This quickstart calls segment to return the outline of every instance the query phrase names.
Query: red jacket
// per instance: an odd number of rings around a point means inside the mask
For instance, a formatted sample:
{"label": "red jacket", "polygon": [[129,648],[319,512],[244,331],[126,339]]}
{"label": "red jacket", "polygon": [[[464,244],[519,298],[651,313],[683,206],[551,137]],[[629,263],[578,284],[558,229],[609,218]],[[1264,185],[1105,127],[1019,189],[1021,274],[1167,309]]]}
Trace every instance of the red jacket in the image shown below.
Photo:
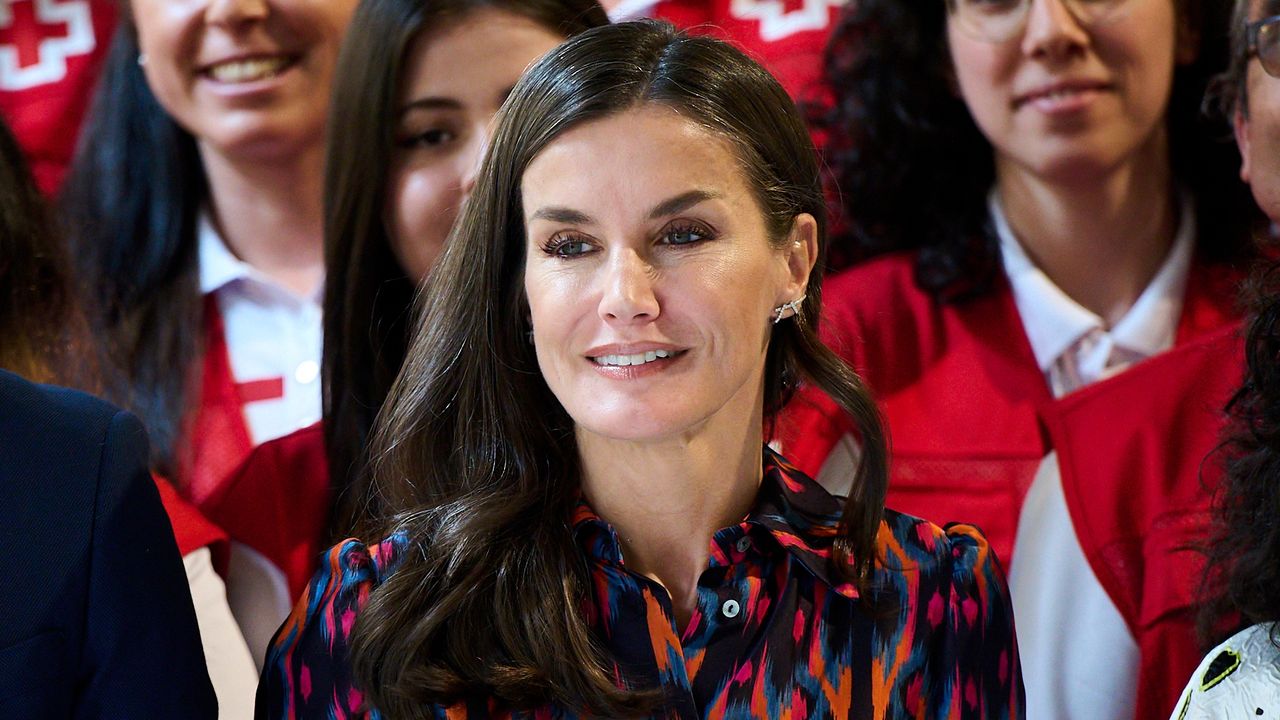
{"label": "red jacket", "polygon": [[[1203,509],[1208,497],[1195,470],[1216,441],[1221,408],[1240,377],[1238,355],[1205,350],[1198,337],[1211,348],[1229,348],[1234,340],[1236,272],[1195,263],[1189,279],[1175,350],[1057,401],[1053,398],[1027,340],[1009,287],[1002,275],[992,293],[962,304],[940,305],[913,283],[913,255],[899,254],[872,261],[833,278],[826,288],[825,338],[867,381],[885,414],[892,444],[889,507],[939,522],[962,521],[980,526],[1007,567],[1025,493],[1048,450],[1058,449],[1068,507],[1087,558],[1128,623],[1142,651],[1137,717],[1165,717],[1200,657],[1186,607],[1191,603],[1191,561],[1174,546],[1203,528]],[[848,418],[826,397],[808,390],[794,402],[781,423],[783,452],[805,472],[816,473],[838,439],[852,431]],[[1144,572],[1158,563],[1187,573]],[[1165,526],[1177,517],[1184,523],[1176,533]]]}

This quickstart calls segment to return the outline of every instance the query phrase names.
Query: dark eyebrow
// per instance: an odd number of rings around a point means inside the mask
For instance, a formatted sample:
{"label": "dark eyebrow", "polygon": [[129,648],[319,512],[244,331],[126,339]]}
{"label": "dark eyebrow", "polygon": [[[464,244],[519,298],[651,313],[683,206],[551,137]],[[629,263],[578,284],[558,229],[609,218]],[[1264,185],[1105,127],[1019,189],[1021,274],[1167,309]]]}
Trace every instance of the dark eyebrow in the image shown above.
{"label": "dark eyebrow", "polygon": [[459,110],[463,106],[456,100],[451,98],[433,97],[424,97],[409,102],[400,109],[399,114],[402,117],[406,114],[414,110]]}
{"label": "dark eyebrow", "polygon": [[530,220],[548,220],[557,223],[580,225],[592,224],[592,219],[584,213],[565,207],[555,206],[541,207],[531,215]]}
{"label": "dark eyebrow", "polygon": [[[707,200],[722,198],[722,194],[709,190],[694,190],[683,193],[658,204],[648,213],[648,219],[653,220],[677,214]],[[587,225],[595,222],[591,217],[580,211],[560,206],[549,206],[540,208],[530,216],[530,220],[547,220],[564,224]]]}
{"label": "dark eyebrow", "polygon": [[660,203],[651,210],[648,216],[650,220],[658,219],[680,213],[705,201],[722,198],[721,194],[713,191],[700,189],[686,192],[664,201]]}

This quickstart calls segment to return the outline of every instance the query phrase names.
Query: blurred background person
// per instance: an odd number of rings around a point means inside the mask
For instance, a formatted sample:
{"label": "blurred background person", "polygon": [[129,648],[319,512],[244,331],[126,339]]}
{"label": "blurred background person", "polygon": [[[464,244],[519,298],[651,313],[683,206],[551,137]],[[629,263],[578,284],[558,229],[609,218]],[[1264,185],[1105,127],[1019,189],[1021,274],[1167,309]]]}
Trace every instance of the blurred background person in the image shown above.
{"label": "blurred background person", "polygon": [[228,531],[238,546],[267,560],[266,565],[233,566],[228,582],[231,602],[256,658],[264,658],[268,642],[314,572],[324,547],[358,532],[379,510],[370,495],[366,448],[370,429],[405,358],[415,290],[431,269],[474,182],[494,115],[526,66],[570,36],[609,21],[595,0],[364,0],[351,22],[335,79],[326,175],[326,282],[324,300],[324,421],[259,447],[229,482],[203,505],[211,517]]}
{"label": "blurred background person", "polygon": [[[1017,649],[1001,572],[979,532],[965,525],[943,529],[883,508],[884,446],[874,405],[857,379],[817,338],[825,207],[815,152],[802,120],[776,79],[728,44],[680,34],[661,22],[598,27],[570,40],[528,71],[504,106],[471,197],[426,284],[413,343],[373,433],[375,491],[388,511],[380,543],[346,542],[336,545],[275,639],[258,697],[258,716],[456,717],[593,716],[1023,717]],[[826,388],[856,418],[866,445],[850,499],[838,500],[761,444],[765,428],[802,376]]]}
{"label": "blurred background person", "polygon": [[49,211],[7,126],[0,120],[0,369],[0,499],[4,529],[0,544],[13,578],[0,593],[7,615],[0,632],[0,716],[16,718],[98,717],[215,718],[218,710],[204,661],[199,631],[170,524],[147,470],[146,435],[135,418],[81,392],[33,384],[21,378],[93,387],[96,378],[95,349],[82,316],[63,247],[53,229]]}
{"label": "blurred background person", "polygon": [[[1207,505],[1207,494],[1194,482],[1162,496],[1160,487],[1139,493],[1156,504],[1130,503],[1137,487],[1100,483],[1109,473],[1063,482],[1083,458],[1066,457],[1054,432],[1064,400],[1092,383],[1102,387],[1135,364],[1237,322],[1236,286],[1251,252],[1251,204],[1224,128],[1200,112],[1208,79],[1226,66],[1226,7],[1196,0],[1019,0],[1003,3],[957,0],[921,8],[898,0],[867,0],[849,7],[831,41],[829,67],[837,105],[825,128],[848,234],[835,243],[863,263],[829,283],[826,337],[866,378],[886,414],[894,447],[888,504],[924,516],[981,526],[1010,572],[1032,717],[1129,718],[1164,714],[1197,657],[1190,562],[1178,549],[1182,534],[1155,531],[1147,523]],[[835,406],[814,393],[780,424],[783,452],[821,480],[846,478],[859,449],[856,434]],[[1097,430],[1122,435],[1122,418],[1103,418]],[[1123,458],[1086,449],[1086,459],[1118,464]],[[1157,575],[1187,578],[1184,586],[1157,583]]]}
{"label": "blurred background person", "polygon": [[[1208,549],[1200,627],[1209,643],[1220,642],[1194,671],[1171,717],[1190,720],[1215,717],[1270,716],[1280,711],[1280,681],[1274,671],[1280,655],[1275,622],[1280,619],[1280,531],[1275,520],[1280,512],[1280,355],[1280,266],[1270,253],[1251,284],[1252,306],[1245,343],[1246,375],[1231,404],[1233,424],[1222,454],[1226,459],[1225,479],[1215,499],[1215,523]],[[1237,0],[1232,28],[1232,63],[1218,84],[1222,107],[1232,119],[1242,158],[1241,174],[1273,228],[1280,219],[1280,155],[1275,151],[1280,137],[1280,5],[1271,0]]]}
{"label": "blurred background person", "polygon": [[[90,321],[107,353],[105,396],[139,415],[152,435],[152,469],[170,479],[198,509],[258,443],[313,423],[320,417],[323,141],[330,86],[341,39],[356,0],[132,0],[125,5],[78,154],[61,196],[61,214],[93,314]],[[224,654],[211,653],[209,662],[233,668],[214,672],[225,715],[243,717],[258,673],[243,642],[227,640],[237,631],[220,623],[216,632],[205,622],[206,637],[229,643]],[[231,552],[230,566],[257,563],[255,556]],[[208,604],[225,606],[226,600],[210,596]]]}

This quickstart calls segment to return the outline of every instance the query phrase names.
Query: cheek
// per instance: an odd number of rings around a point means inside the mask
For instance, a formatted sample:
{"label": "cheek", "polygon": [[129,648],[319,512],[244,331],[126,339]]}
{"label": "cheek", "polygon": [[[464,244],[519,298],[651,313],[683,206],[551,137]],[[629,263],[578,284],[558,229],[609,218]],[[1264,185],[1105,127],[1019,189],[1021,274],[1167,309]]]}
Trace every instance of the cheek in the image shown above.
{"label": "cheek", "polygon": [[454,222],[461,199],[456,183],[431,168],[418,168],[399,171],[392,185],[392,245],[397,258],[406,271],[419,280],[423,278],[441,251]]}
{"label": "cheek", "polygon": [[1015,69],[1007,51],[996,45],[974,40],[957,31],[949,30],[948,34],[951,62],[959,94],[984,134],[990,136],[995,128],[1001,123],[1009,102],[1009,81]]}

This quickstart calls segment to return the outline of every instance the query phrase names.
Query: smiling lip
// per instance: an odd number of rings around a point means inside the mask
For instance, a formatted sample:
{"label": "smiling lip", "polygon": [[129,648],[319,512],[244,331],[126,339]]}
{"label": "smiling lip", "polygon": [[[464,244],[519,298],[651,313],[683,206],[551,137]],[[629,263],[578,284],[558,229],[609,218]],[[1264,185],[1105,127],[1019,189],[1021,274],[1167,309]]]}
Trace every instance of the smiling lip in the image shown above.
{"label": "smiling lip", "polygon": [[197,75],[220,85],[231,87],[259,83],[272,80],[287,72],[297,64],[299,56],[280,53],[243,53],[198,66]]}
{"label": "smiling lip", "polygon": [[666,368],[678,360],[685,354],[685,350],[670,345],[657,343],[641,343],[637,344],[619,344],[596,346],[583,354],[596,370],[607,376],[617,378],[633,378],[651,374]]}
{"label": "smiling lip", "polygon": [[1109,83],[1094,80],[1081,79],[1077,80],[1063,80],[1042,85],[1022,94],[1015,96],[1013,103],[1015,110],[1027,105],[1047,114],[1056,114],[1074,112],[1085,108],[1102,93],[1113,89]]}

